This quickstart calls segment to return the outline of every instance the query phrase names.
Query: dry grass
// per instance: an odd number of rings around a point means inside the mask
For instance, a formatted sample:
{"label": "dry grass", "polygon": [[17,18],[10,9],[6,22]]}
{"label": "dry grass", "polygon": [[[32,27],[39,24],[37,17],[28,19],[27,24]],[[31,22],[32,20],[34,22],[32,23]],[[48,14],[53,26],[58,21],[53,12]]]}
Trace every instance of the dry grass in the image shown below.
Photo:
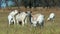
{"label": "dry grass", "polygon": [[[8,26],[8,22],[7,17],[9,13],[9,10],[5,10],[7,9],[3,10],[1,8],[0,13],[0,34],[60,34],[60,8],[49,8],[51,9],[43,8],[39,8],[41,9],[35,8],[37,9],[31,9],[32,13],[32,14],[41,13],[45,15],[45,21],[44,28],[40,29],[39,27],[33,28],[35,27],[31,27],[31,25],[27,24],[29,25],[26,25],[23,27],[19,25],[14,25]],[[56,14],[55,21],[54,23],[46,21],[47,18],[50,12],[54,12]],[[22,8],[21,10],[23,10]]]}

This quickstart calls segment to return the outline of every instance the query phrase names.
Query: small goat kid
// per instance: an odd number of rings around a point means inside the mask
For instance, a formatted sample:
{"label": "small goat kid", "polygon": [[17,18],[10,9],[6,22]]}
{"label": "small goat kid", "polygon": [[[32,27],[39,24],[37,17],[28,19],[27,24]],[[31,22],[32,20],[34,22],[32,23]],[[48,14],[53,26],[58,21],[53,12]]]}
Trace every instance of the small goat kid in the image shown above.
{"label": "small goat kid", "polygon": [[[27,20],[28,18],[31,14],[30,15],[30,11],[28,11],[26,12],[28,13],[22,12],[17,15],[16,16],[16,20],[18,25],[20,21],[22,22],[22,26],[24,26],[25,22],[26,24],[27,22],[26,18]],[[30,19],[30,18],[29,17],[29,19]]]}
{"label": "small goat kid", "polygon": [[15,25],[15,15],[19,12],[16,10],[12,11],[8,16],[9,26],[13,21]]}
{"label": "small goat kid", "polygon": [[49,21],[53,21],[54,23],[55,13],[50,13],[50,14],[47,20]]}
{"label": "small goat kid", "polygon": [[37,23],[41,26],[45,25],[44,24],[44,15],[40,14],[36,14],[32,16],[31,20],[33,24],[33,26],[37,26]]}

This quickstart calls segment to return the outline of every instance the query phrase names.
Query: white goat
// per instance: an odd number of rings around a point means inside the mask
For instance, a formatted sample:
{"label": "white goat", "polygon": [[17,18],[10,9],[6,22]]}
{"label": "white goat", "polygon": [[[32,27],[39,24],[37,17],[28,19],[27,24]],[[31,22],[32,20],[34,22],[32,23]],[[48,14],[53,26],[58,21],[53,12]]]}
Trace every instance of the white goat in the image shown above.
{"label": "white goat", "polygon": [[8,16],[9,26],[13,21],[15,25],[15,15],[19,12],[16,10],[12,11]]}
{"label": "white goat", "polygon": [[41,26],[45,25],[44,24],[44,15],[40,14],[37,19],[38,24]]}
{"label": "white goat", "polygon": [[54,23],[55,13],[50,13],[50,14],[47,20],[49,21],[50,20],[51,22],[51,19]]}
{"label": "white goat", "polygon": [[40,14],[36,14],[32,16],[34,17],[31,18],[31,20],[33,24],[33,26],[37,26],[38,23],[41,27],[42,26],[44,25],[44,15]]}
{"label": "white goat", "polygon": [[22,25],[23,27],[26,22],[27,24],[27,19],[26,21],[27,17],[31,16],[30,15],[30,11],[26,12],[28,13],[22,12],[17,15],[16,16],[16,20],[18,25],[20,20],[22,23]]}

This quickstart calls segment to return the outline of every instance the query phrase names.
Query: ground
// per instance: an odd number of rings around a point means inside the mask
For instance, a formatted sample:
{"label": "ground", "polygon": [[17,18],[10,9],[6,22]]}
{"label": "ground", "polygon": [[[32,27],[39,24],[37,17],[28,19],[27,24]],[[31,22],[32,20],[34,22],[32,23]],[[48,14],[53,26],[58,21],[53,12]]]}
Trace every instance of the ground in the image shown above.
{"label": "ground", "polygon": [[[41,9],[37,8],[36,9],[32,9],[31,8],[32,14],[41,13],[44,15],[45,15],[45,21],[44,26],[41,30],[40,27],[36,27],[36,28],[31,26],[31,25],[28,24],[30,23],[26,24],[23,28],[21,25],[13,25],[13,23],[10,27],[8,24],[8,20],[7,17],[10,12],[10,10],[4,9],[0,9],[0,34],[60,34],[60,8],[39,8]],[[52,13],[50,12],[54,12],[56,16],[55,19],[54,23],[46,20],[48,17],[49,13]],[[21,10],[23,10],[22,8]]]}

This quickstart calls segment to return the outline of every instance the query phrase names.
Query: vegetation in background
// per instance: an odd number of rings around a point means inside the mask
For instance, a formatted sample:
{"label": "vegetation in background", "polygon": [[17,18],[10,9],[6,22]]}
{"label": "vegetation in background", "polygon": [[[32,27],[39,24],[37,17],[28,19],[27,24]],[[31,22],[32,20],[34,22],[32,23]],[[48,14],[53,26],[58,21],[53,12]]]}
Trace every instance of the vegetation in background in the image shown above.
{"label": "vegetation in background", "polygon": [[27,7],[28,5],[31,9],[31,7],[60,7],[60,0],[0,0],[0,7],[4,7],[17,6],[18,7],[23,6]]}

